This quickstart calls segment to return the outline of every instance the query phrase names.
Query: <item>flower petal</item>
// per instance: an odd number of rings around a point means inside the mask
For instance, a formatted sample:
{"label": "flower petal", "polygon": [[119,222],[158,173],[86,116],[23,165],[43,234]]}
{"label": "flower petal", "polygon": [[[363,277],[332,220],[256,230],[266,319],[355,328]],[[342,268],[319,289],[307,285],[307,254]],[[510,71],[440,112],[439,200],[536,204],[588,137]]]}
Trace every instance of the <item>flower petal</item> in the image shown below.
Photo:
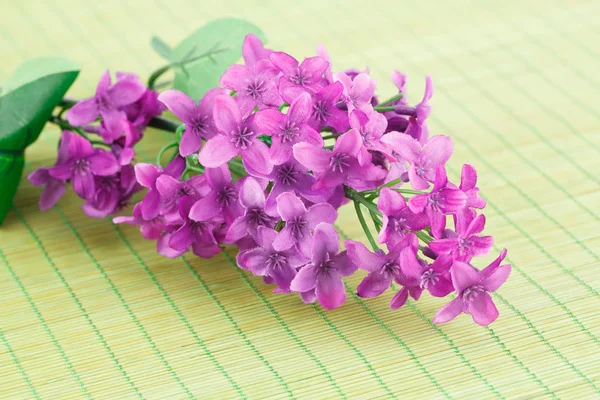
{"label": "flower petal", "polygon": [[267,145],[260,141],[256,140],[253,144],[241,153],[244,165],[249,173],[256,173],[262,175],[266,175],[270,174],[273,168],[273,165],[269,157],[269,149]]}
{"label": "flower petal", "polygon": [[158,100],[164,104],[168,109],[184,123],[189,123],[191,119],[196,113],[196,105],[192,99],[181,91],[175,90],[167,90],[158,95]]}
{"label": "flower petal", "polygon": [[311,115],[312,111],[312,99],[309,93],[304,92],[297,97],[292,103],[288,111],[287,116],[288,121],[293,123],[297,126],[303,125],[308,119]]}
{"label": "flower petal", "polygon": [[114,106],[119,107],[125,106],[133,103],[139,100],[143,96],[147,89],[145,85],[138,79],[124,79],[116,82],[107,92],[110,99]]}
{"label": "flower petal", "polygon": [[356,156],[362,146],[362,141],[361,137],[359,133],[356,129],[352,129],[345,133],[338,138],[334,146],[333,151],[335,153],[341,153]]}
{"label": "flower petal", "polygon": [[267,274],[267,266],[266,262],[268,257],[268,254],[266,250],[262,248],[257,248],[239,253],[237,257],[237,263],[239,267],[243,269],[252,271],[256,275],[263,276]]}
{"label": "flower petal", "polygon": [[273,52],[269,57],[270,61],[280,70],[287,76],[290,76],[295,74],[297,70],[299,65],[297,60],[288,54],[283,52]]}
{"label": "flower petal", "polygon": [[233,64],[224,72],[220,79],[219,84],[226,88],[234,91],[238,91],[244,87],[244,85],[248,79],[252,78],[252,72],[250,68],[244,65],[237,64]]}
{"label": "flower petal", "polygon": [[239,154],[239,151],[227,137],[223,135],[217,135],[207,141],[204,147],[200,151],[198,159],[203,166],[211,168],[217,168],[222,166]]}
{"label": "flower petal", "polygon": [[69,155],[73,158],[79,159],[81,158],[85,158],[89,157],[94,154],[94,149],[91,144],[88,140],[82,137],[77,135],[72,135],[69,141],[68,148]]}
{"label": "flower petal", "polygon": [[420,158],[421,152],[421,147],[418,141],[403,133],[393,131],[382,136],[381,141],[387,144],[405,160],[411,163],[416,162]]}
{"label": "flower petal", "polygon": [[376,272],[372,272],[367,275],[357,287],[357,296],[364,298],[372,298],[378,296],[390,287],[392,281],[384,275],[378,271]]}
{"label": "flower petal", "polygon": [[394,191],[387,187],[381,189],[377,204],[378,210],[383,214],[389,216],[396,216],[400,211],[406,207],[406,202],[404,197],[398,192]]}
{"label": "flower petal", "polygon": [[72,185],[74,190],[81,198],[86,199],[91,199],[94,194],[95,190],[95,185],[93,176],[90,174],[74,174],[72,178]]}
{"label": "flower petal", "polygon": [[451,268],[451,272],[452,282],[455,289],[460,295],[467,288],[471,286],[479,283],[479,272],[475,268],[468,264],[463,262],[455,261]]}
{"label": "flower petal", "polygon": [[317,299],[324,308],[329,309],[333,309],[342,305],[346,299],[346,293],[344,283],[338,276],[324,274],[319,276],[316,285],[316,292]]}
{"label": "flower petal", "polygon": [[483,281],[483,285],[487,292],[493,292],[497,290],[508,278],[510,274],[511,270],[511,264],[506,264],[498,267],[493,270]]}
{"label": "flower petal", "polygon": [[306,292],[311,290],[316,287],[317,281],[316,268],[314,264],[307,264],[299,270],[295,277],[292,281],[290,286],[291,290],[298,292]]}
{"label": "flower petal", "polygon": [[398,292],[394,296],[391,300],[390,303],[390,309],[397,309],[401,307],[405,304],[408,299],[409,292],[407,288],[404,287]]}
{"label": "flower petal", "polygon": [[440,135],[436,135],[438,136],[431,137],[424,146],[422,154],[424,158],[428,160],[432,165],[442,165],[449,159],[452,154],[453,150],[453,144],[452,139],[448,136]]}
{"label": "flower petal", "polygon": [[265,203],[265,197],[264,192],[262,188],[256,179],[250,177],[245,180],[240,189],[239,198],[241,203],[246,209],[257,208],[263,208]]}
{"label": "flower petal", "polygon": [[254,123],[260,133],[267,134],[272,136],[279,133],[286,120],[286,116],[277,109],[266,109],[260,111],[256,113],[254,119]]}
{"label": "flower petal", "polygon": [[449,303],[443,307],[437,312],[435,317],[432,322],[436,324],[448,322],[452,320],[462,312],[464,303],[460,297],[457,297]]}
{"label": "flower petal", "polygon": [[226,134],[236,131],[240,126],[242,122],[242,117],[238,105],[233,97],[226,95],[216,96],[214,101],[213,116],[217,129]]}
{"label": "flower petal", "polygon": [[206,221],[220,214],[221,212],[221,207],[217,201],[217,192],[213,192],[208,195],[200,200],[196,201],[192,207],[189,214],[189,218],[195,221]]}
{"label": "flower petal", "polygon": [[468,310],[472,317],[474,321],[478,324],[482,326],[486,326],[495,321],[498,317],[499,313],[491,297],[488,293],[483,293],[479,295],[469,303]]}
{"label": "flower petal", "polygon": [[383,265],[387,262],[386,256],[380,252],[374,253],[368,250],[366,246],[362,243],[356,241],[348,240],[344,242],[348,255],[352,261],[358,268],[371,272],[378,272]]}
{"label": "flower petal", "polygon": [[90,171],[92,174],[100,176],[107,176],[115,174],[119,169],[119,165],[114,155],[111,153],[101,150],[88,158]]}
{"label": "flower petal", "polygon": [[336,254],[339,250],[339,236],[337,231],[331,224],[323,223],[319,223],[315,229],[312,248],[312,259],[315,264],[319,265],[327,259],[331,255]]}
{"label": "flower petal", "polygon": [[320,223],[323,222],[333,224],[337,218],[338,215],[336,209],[328,203],[321,203],[313,205],[309,208],[305,216],[305,218],[308,223],[308,228],[312,230]]}
{"label": "flower petal", "polygon": [[315,172],[322,172],[329,168],[332,153],[323,149],[305,142],[294,144],[293,149],[294,158],[304,166],[309,169]]}
{"label": "flower petal", "polygon": [[100,111],[96,102],[96,98],[91,98],[79,102],[67,111],[65,115],[69,123],[73,126],[81,126],[89,123],[95,120],[98,116]]}

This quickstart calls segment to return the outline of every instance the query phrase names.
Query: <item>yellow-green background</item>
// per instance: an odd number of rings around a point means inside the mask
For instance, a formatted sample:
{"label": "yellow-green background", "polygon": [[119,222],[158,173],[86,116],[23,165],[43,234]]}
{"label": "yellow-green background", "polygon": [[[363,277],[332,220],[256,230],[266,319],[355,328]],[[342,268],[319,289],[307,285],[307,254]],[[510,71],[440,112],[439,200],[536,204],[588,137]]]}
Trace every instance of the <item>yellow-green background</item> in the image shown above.
{"label": "yellow-green background", "polygon": [[[409,100],[420,100],[426,74],[432,75],[435,86],[431,133],[452,135],[456,147],[448,169],[454,180],[464,161],[478,168],[482,192],[488,201],[488,232],[496,237],[495,254],[506,245],[514,269],[510,278],[494,297],[502,316],[487,329],[476,325],[466,315],[439,327],[429,322],[446,300],[426,296],[396,312],[388,309],[391,292],[372,300],[360,300],[350,293],[346,304],[333,312],[301,303],[297,297],[271,294],[271,288],[232,265],[233,248],[209,261],[190,256],[173,260],[162,258],[135,228],[87,218],[80,209],[80,200],[70,192],[50,211],[41,213],[36,206],[41,191],[23,180],[11,211],[0,231],[0,397],[9,399],[126,398],[389,398],[598,398],[600,394],[600,257],[600,100],[600,3],[596,1],[360,1],[233,1],[151,0],[69,1],[0,0],[0,83],[22,61],[40,55],[63,55],[81,63],[83,70],[69,94],[74,97],[90,96],[103,69],[134,71],[145,77],[163,62],[148,46],[153,33],[173,44],[210,19],[225,16],[243,17],[259,25],[269,38],[269,45],[301,57],[313,55],[318,42],[329,48],[334,69],[369,66],[383,96],[393,93],[388,74],[395,68],[409,73]],[[53,162],[58,130],[50,126],[27,152],[27,171]],[[150,130],[137,154],[141,160],[153,159],[165,136]],[[363,238],[351,209],[343,210],[338,224],[350,238]],[[354,288],[361,278],[355,277],[347,283]]]}

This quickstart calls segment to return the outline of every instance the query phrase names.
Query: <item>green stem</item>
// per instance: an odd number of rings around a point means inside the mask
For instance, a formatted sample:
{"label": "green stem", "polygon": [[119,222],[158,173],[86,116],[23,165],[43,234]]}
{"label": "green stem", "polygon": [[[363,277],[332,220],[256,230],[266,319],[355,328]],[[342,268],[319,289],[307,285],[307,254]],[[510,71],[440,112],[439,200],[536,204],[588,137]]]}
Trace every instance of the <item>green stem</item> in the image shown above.
{"label": "green stem", "polygon": [[176,142],[171,142],[161,148],[158,153],[156,160],[156,165],[161,165],[161,161],[163,154],[169,149],[178,146],[178,143]]}
{"label": "green stem", "polygon": [[90,140],[90,142],[92,145],[96,145],[103,146],[109,148],[111,147],[110,144],[108,144],[102,141],[92,140]]}
{"label": "green stem", "polygon": [[355,200],[354,203],[355,209],[360,223],[371,245],[371,246],[375,252],[379,249],[368,227],[360,206],[359,202]]}
{"label": "green stem", "polygon": [[323,136],[322,139],[324,140],[331,139],[335,139],[339,137],[341,135],[336,134],[332,134],[332,135]]}
{"label": "green stem", "polygon": [[403,94],[402,93],[398,93],[398,94],[386,100],[379,104],[378,103],[378,107],[385,106],[394,102],[402,98],[403,96]]}
{"label": "green stem", "polygon": [[400,189],[391,189],[399,193],[404,194],[410,194],[417,195],[426,194],[426,192],[409,189],[404,189],[398,188]]}
{"label": "green stem", "polygon": [[394,111],[395,109],[395,107],[393,106],[375,106],[374,109],[375,111],[382,112]]}
{"label": "green stem", "polygon": [[422,241],[427,244],[435,239],[433,238],[426,233],[424,230],[415,232],[416,236]]}

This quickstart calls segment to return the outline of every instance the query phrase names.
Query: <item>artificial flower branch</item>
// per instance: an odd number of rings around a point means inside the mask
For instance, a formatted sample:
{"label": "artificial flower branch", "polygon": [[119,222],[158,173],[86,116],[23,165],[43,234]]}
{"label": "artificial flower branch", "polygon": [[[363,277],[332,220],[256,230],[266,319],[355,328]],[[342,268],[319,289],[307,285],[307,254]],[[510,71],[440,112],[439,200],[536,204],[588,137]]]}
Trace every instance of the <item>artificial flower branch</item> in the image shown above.
{"label": "artificial flower branch", "polygon": [[[222,251],[224,245],[237,245],[239,267],[261,277],[279,293],[297,293],[305,303],[319,302],[327,310],[341,306],[347,297],[343,279],[360,269],[366,273],[356,291],[363,298],[378,297],[396,284],[402,287],[389,299],[392,310],[403,306],[410,297],[417,301],[424,290],[439,298],[456,292],[456,298],[439,310],[433,322],[447,322],[464,311],[482,326],[495,321],[499,314],[490,296],[509,277],[510,265],[502,264],[506,251],[481,272],[472,263],[473,258],[489,254],[494,238],[480,235],[485,226],[484,201],[478,194],[476,169],[465,163],[459,185],[448,181],[445,165],[454,150],[450,136],[429,136],[427,121],[433,89],[431,78],[427,77],[423,99],[414,106],[408,104],[405,92],[406,76],[394,70],[391,77],[399,92],[381,103],[375,93],[376,83],[368,73],[354,70],[333,73],[330,58],[321,46],[316,56],[299,61],[286,53],[267,50],[255,35],[247,35],[242,47],[244,63],[230,65],[221,77],[219,87],[210,89],[198,100],[176,90],[155,91],[157,78],[173,67],[181,68],[193,58],[189,57],[181,65],[169,64],[152,74],[147,87],[134,74],[118,73],[114,84],[108,72],[103,75],[92,98],[76,102],[65,98],[60,113],[49,120],[64,129],[55,166],[35,170],[28,179],[35,185],[44,187],[39,207],[46,209],[57,203],[69,182],[76,194],[85,200],[83,209],[91,217],[107,217],[127,207],[133,194],[145,188],[145,197],[134,206],[130,216],[117,216],[112,221],[139,226],[143,238],[156,241],[157,252],[167,257],[177,257],[191,250],[196,256],[208,258]],[[333,224],[337,219],[337,209],[351,201],[371,249],[354,240],[345,240],[345,250],[340,251],[339,235]],[[134,163],[135,149],[148,126],[174,133],[173,140],[159,150],[155,163]],[[168,108],[179,121],[175,122],[159,117]]]}

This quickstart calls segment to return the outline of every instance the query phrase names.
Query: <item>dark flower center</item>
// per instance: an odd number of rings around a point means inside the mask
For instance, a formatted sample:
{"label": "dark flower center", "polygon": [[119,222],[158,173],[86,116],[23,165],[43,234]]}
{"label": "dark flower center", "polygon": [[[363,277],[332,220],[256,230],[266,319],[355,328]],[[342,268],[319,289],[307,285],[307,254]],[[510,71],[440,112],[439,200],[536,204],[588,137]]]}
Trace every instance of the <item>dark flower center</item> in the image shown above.
{"label": "dark flower center", "polygon": [[245,88],[246,94],[253,98],[255,100],[259,99],[265,91],[266,89],[263,81],[255,78],[249,85]]}
{"label": "dark flower center", "polygon": [[192,232],[193,235],[201,234],[205,231],[207,230],[208,226],[206,222],[200,221],[196,221],[190,220],[190,228]]}
{"label": "dark flower center", "polygon": [[349,160],[350,156],[348,154],[342,153],[338,153],[333,155],[330,161],[330,167],[334,173],[337,169],[339,172],[343,172],[344,168],[348,167],[350,164],[349,165]]}
{"label": "dark flower center", "polygon": [[72,168],[74,173],[76,174],[83,175],[87,175],[89,171],[89,163],[87,159],[76,159],[74,163]]}
{"label": "dark flower center", "polygon": [[298,216],[287,222],[290,228],[292,236],[296,239],[302,238],[307,233],[308,227],[308,223],[303,216]]}
{"label": "dark flower center", "polygon": [[206,123],[207,117],[205,116],[198,116],[191,119],[190,126],[192,133],[198,136],[201,136],[205,134],[207,130],[208,126],[207,121]]}
{"label": "dark flower center", "polygon": [[238,127],[238,130],[231,133],[230,141],[234,144],[235,147],[240,149],[245,150],[252,144],[252,139],[254,134],[251,130],[244,126],[245,127]]}
{"label": "dark flower center", "polygon": [[278,268],[282,268],[286,266],[287,264],[287,260],[285,256],[280,253],[274,253],[270,254],[266,261],[266,264],[269,269]]}
{"label": "dark flower center", "polygon": [[438,282],[440,278],[440,274],[435,271],[431,269],[430,269],[428,270],[427,270],[422,274],[420,282],[420,286],[422,289],[426,289],[434,285]]}
{"label": "dark flower center", "polygon": [[195,197],[196,195],[196,190],[191,186],[187,184],[183,184],[178,190],[176,195],[179,197],[186,196],[190,196]]}
{"label": "dark flower center", "polygon": [[323,275],[329,275],[333,269],[334,271],[335,269],[335,264],[336,263],[331,260],[326,260],[319,265],[317,269],[317,273]]}
{"label": "dark flower center", "polygon": [[440,206],[441,206],[439,193],[431,193],[428,198],[428,203],[429,205],[433,210],[440,211]]}
{"label": "dark flower center", "polygon": [[464,290],[462,294],[463,300],[467,302],[471,302],[477,298],[480,295],[485,292],[485,290],[482,285],[477,284],[469,287]]}
{"label": "dark flower center", "polygon": [[289,165],[282,165],[277,171],[277,177],[278,181],[285,185],[292,185],[297,182],[299,172],[295,169],[293,165],[287,164]]}
{"label": "dark flower center", "polygon": [[372,134],[372,132],[367,131],[365,127],[361,127],[359,131],[360,134],[362,138],[363,142],[365,146],[372,146],[374,143],[374,138]]}
{"label": "dark flower center", "polygon": [[112,109],[112,104],[107,95],[101,95],[97,97],[96,98],[96,103],[98,107],[101,111],[106,111]]}
{"label": "dark flower center", "polygon": [[320,122],[323,123],[329,115],[329,113],[327,105],[323,100],[319,100],[317,101],[316,101],[313,107],[313,114],[315,119]]}
{"label": "dark flower center", "polygon": [[227,207],[232,204],[236,199],[237,201],[237,192],[230,186],[224,186],[217,194],[217,201],[220,205],[222,207]]}
{"label": "dark flower center", "polygon": [[282,127],[280,127],[280,131],[278,135],[282,138],[280,139],[285,143],[289,143],[294,141],[299,135],[300,128],[294,123],[289,121]]}
{"label": "dark flower center", "polygon": [[256,227],[259,226],[268,226],[271,220],[271,218],[267,215],[263,209],[257,208],[253,208],[255,209],[248,210],[247,214],[248,220],[251,224],[251,225]]}
{"label": "dark flower center", "polygon": [[407,224],[406,218],[389,217],[389,221],[388,226],[390,226],[391,230],[398,233],[406,233],[410,231],[410,229]]}
{"label": "dark flower center", "polygon": [[311,78],[302,68],[298,68],[295,75],[289,76],[289,80],[296,85],[303,86],[304,86],[311,83]]}
{"label": "dark flower center", "polygon": [[380,272],[382,274],[389,278],[393,278],[394,277],[400,273],[400,268],[398,264],[388,261],[381,267]]}

